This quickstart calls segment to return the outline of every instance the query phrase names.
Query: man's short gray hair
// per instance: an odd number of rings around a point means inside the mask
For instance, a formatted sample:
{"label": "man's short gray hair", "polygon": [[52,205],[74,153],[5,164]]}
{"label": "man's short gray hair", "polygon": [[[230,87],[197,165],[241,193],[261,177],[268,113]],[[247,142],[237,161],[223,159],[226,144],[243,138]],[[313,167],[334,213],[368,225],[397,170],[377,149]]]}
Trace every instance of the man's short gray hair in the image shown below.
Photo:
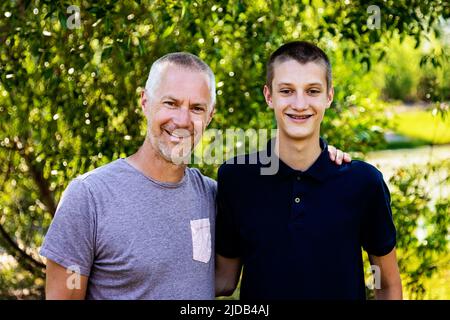
{"label": "man's short gray hair", "polygon": [[196,56],[190,53],[186,52],[176,52],[167,54],[157,60],[152,64],[146,84],[145,88],[149,95],[153,95],[153,93],[159,83],[162,71],[168,64],[172,64],[186,68],[186,69],[203,72],[208,76],[211,102],[211,108],[215,105],[216,100],[215,81],[215,77],[213,72],[209,66],[206,63]]}

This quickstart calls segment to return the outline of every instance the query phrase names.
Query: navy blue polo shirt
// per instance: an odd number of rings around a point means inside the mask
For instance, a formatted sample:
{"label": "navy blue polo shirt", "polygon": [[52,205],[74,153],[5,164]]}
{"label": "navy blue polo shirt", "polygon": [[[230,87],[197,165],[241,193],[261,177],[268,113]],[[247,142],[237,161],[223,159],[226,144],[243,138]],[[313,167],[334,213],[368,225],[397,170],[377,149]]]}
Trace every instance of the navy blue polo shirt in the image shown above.
{"label": "navy blue polo shirt", "polygon": [[[330,160],[326,142],[320,138],[321,154],[309,169],[303,172],[292,169],[272,153],[269,141],[267,149],[252,155],[247,155],[229,160],[220,167],[218,173],[218,210],[216,222],[216,252],[224,257],[241,259],[243,266],[240,299],[365,299],[365,288],[362,255],[362,248],[371,255],[380,256],[388,254],[395,247],[396,235],[390,207],[390,194],[380,171],[368,163],[354,160],[340,166]],[[261,175],[261,168],[266,167],[264,155],[269,155],[273,161],[279,161],[279,170],[274,175]]]}

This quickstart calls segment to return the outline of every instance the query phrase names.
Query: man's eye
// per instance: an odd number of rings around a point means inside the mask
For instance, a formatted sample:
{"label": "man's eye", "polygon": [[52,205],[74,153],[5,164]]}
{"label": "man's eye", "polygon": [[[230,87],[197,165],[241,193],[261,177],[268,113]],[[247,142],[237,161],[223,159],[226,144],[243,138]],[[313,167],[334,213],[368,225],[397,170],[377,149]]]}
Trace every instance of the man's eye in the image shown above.
{"label": "man's eye", "polygon": [[203,113],[205,110],[205,108],[201,107],[196,107],[192,108],[193,112],[196,113]]}
{"label": "man's eye", "polygon": [[321,92],[321,91],[317,89],[313,89],[309,90],[309,93],[314,95],[322,93]]}
{"label": "man's eye", "polygon": [[166,106],[173,107],[175,106],[175,103],[172,101],[165,101],[163,102]]}
{"label": "man's eye", "polygon": [[292,93],[292,90],[290,89],[281,89],[279,92],[283,94],[288,94]]}

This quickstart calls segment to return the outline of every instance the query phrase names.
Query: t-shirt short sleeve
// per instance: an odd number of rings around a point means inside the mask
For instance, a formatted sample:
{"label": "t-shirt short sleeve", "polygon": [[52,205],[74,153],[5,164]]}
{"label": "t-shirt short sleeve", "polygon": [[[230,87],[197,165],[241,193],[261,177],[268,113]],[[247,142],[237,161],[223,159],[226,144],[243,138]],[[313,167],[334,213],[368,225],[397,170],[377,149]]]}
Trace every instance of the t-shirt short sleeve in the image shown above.
{"label": "t-shirt short sleeve", "polygon": [[95,223],[96,225],[95,205],[91,194],[86,183],[80,179],[74,179],[65,190],[59,203],[55,215],[48,231],[45,237],[44,243],[40,251],[41,255],[59,264],[64,267],[73,270],[77,270],[81,275],[89,276],[95,253]]}
{"label": "t-shirt short sleeve", "polygon": [[368,207],[363,224],[362,231],[362,242],[364,250],[368,252],[368,254],[378,256],[383,256],[389,253],[395,247],[396,241],[396,230],[394,225],[390,203],[391,200],[389,190],[383,179],[381,172],[377,171],[377,178],[371,190],[371,200]]}
{"label": "t-shirt short sleeve", "polygon": [[237,224],[236,218],[234,215],[227,190],[229,188],[233,188],[232,184],[233,182],[228,175],[225,169],[225,166],[220,166],[218,174],[217,206],[216,229],[216,253],[228,258],[236,258],[240,256],[240,251],[239,230]]}

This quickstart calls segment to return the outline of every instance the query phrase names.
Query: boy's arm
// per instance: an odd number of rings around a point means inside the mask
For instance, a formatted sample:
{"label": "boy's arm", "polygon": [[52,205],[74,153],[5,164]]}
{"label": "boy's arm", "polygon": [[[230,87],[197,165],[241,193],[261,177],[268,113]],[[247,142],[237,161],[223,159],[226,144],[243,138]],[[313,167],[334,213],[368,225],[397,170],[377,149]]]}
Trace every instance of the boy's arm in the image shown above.
{"label": "boy's arm", "polygon": [[215,288],[216,296],[227,296],[232,295],[237,286],[240,277],[241,271],[241,262],[239,258],[227,258],[220,255],[216,253],[215,264]]}
{"label": "boy's arm", "polygon": [[371,265],[377,265],[380,269],[380,275],[381,289],[375,289],[375,296],[377,300],[402,300],[402,287],[400,275],[398,266],[397,261],[395,247],[391,252],[386,255],[382,256],[369,255],[369,258]]}

